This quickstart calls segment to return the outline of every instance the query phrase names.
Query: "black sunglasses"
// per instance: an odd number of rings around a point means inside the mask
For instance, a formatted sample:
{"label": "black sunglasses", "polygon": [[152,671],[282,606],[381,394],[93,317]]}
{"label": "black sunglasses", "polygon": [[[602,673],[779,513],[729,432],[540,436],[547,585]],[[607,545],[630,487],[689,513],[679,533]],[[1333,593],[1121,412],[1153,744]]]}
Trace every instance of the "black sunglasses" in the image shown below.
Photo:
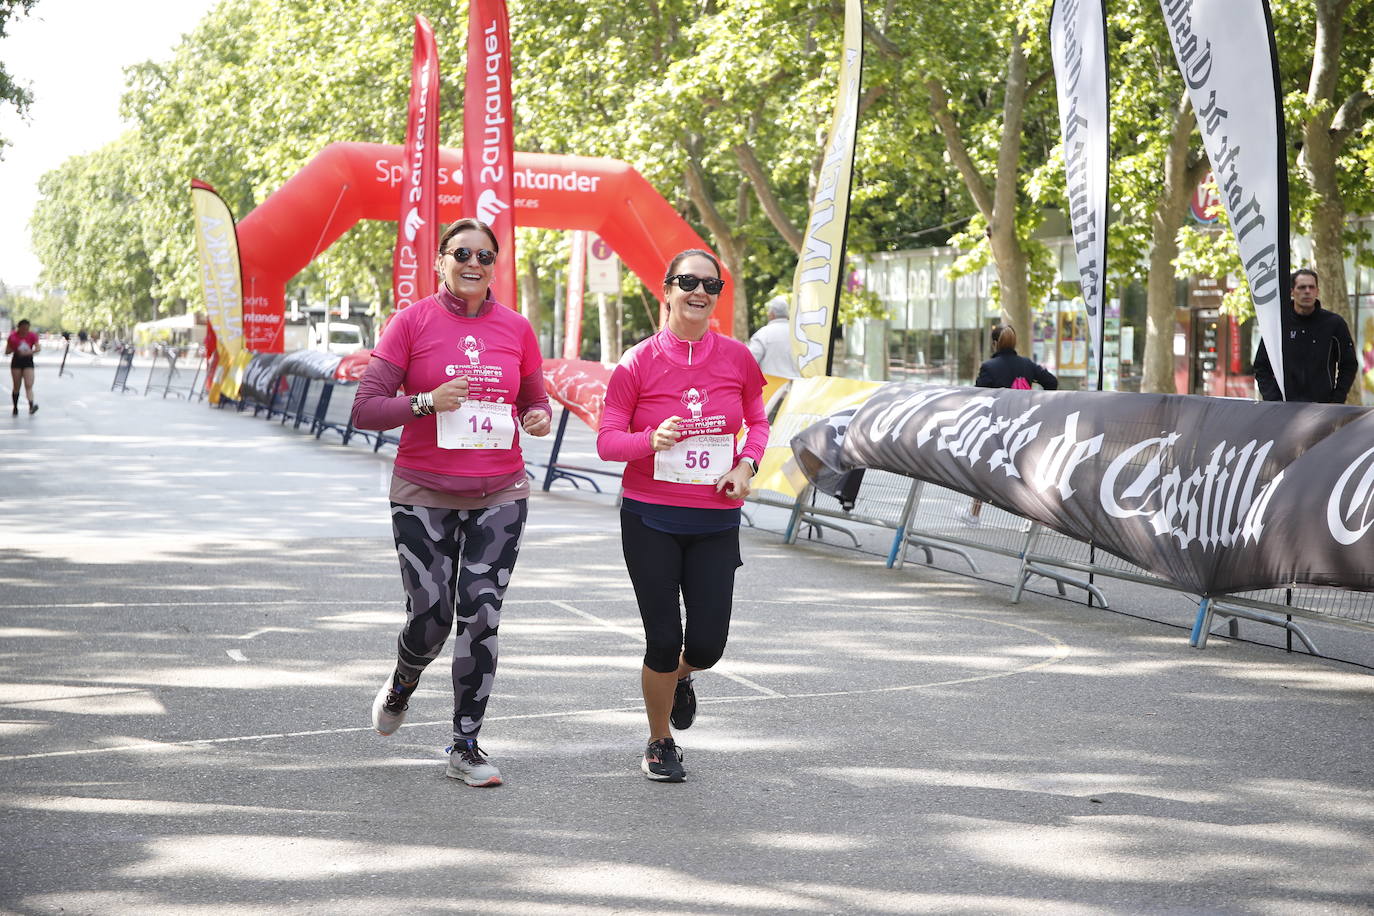
{"label": "black sunglasses", "polygon": [[680,289],[685,292],[691,292],[700,284],[708,295],[717,295],[722,291],[724,283],[723,279],[710,277],[702,278],[687,274],[669,276],[665,282],[670,284],[675,281]]}
{"label": "black sunglasses", "polygon": [[453,256],[457,262],[465,264],[475,255],[478,263],[484,266],[490,266],[497,258],[497,253],[487,249],[481,249],[474,251],[466,247],[458,247],[444,253]]}

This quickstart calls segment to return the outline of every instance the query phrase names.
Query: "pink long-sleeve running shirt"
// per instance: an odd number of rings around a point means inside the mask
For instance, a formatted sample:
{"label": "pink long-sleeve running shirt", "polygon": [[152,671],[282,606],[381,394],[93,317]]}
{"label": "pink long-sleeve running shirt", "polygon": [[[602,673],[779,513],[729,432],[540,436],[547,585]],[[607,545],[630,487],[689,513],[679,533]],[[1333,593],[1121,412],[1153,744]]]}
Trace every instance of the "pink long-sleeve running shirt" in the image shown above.
{"label": "pink long-sleeve running shirt", "polygon": [[[667,327],[628,351],[611,375],[596,443],[601,459],[627,462],[622,481],[626,498],[662,505],[719,509],[739,508],[744,502],[717,492],[713,482],[733,468],[741,456],[759,464],[770,433],[761,395],[766,382],[746,344],[710,331],[698,342],[679,339]],[[652,432],[668,417],[681,416],[680,440],[672,455],[654,452],[651,445]],[[707,456],[720,455],[722,446],[694,448],[694,443],[718,443],[728,435],[729,464],[718,468],[698,466]],[[708,483],[677,482],[699,471]],[[742,448],[739,444],[738,433],[748,429]]]}

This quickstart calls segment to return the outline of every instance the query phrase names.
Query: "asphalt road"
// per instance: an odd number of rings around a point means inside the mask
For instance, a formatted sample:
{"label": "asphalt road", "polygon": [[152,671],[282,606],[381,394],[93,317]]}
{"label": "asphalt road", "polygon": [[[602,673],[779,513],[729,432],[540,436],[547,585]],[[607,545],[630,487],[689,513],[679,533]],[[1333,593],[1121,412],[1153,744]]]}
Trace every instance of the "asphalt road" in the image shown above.
{"label": "asphalt road", "polygon": [[[40,365],[38,415],[1,418],[0,532],[0,908],[7,913],[788,913],[1374,913],[1374,677],[1367,668],[1223,638],[1194,651],[1155,589],[1121,590],[1116,614],[1034,591],[1013,607],[1005,584],[914,564],[888,571],[877,556],[820,542],[786,546],[775,531],[746,529],[731,644],[721,666],[699,678],[700,719],[680,737],[689,777],[681,786],[649,783],[637,769],[646,729],[637,689],[642,636],[620,553],[613,496],[563,486],[533,496],[524,549],[505,603],[499,675],[481,741],[507,779],[500,789],[472,789],[443,776],[452,695],[442,661],[425,676],[405,727],[388,739],[370,729],[369,702],[388,669],[403,611],[384,498],[391,451],[318,440],[279,424],[180,400],[108,393],[112,364],[83,358],[59,379],[50,355]],[[568,454],[589,462],[590,432],[577,430]]]}

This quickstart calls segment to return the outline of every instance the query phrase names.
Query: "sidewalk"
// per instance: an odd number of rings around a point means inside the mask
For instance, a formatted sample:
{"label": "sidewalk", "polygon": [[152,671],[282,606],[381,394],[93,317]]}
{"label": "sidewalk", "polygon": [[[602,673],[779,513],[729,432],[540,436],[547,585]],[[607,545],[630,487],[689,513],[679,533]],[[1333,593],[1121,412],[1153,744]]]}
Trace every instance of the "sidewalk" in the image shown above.
{"label": "sidewalk", "polygon": [[[690,778],[683,785],[650,784],[637,770],[645,729],[637,691],[642,637],[619,546],[613,479],[597,477],[604,494],[565,485],[533,495],[523,552],[506,600],[499,673],[482,740],[507,780],[501,789],[475,790],[442,776],[452,696],[444,660],[425,675],[405,727],[388,739],[369,728],[370,699],[389,668],[402,608],[385,502],[391,456],[198,403],[108,392],[114,364],[69,366],[65,377],[40,355],[37,415],[1,418],[0,618],[4,679],[0,736],[0,911],[16,913],[921,913],[1374,913],[1374,674],[1354,666],[1217,638],[1201,653],[1157,610],[1158,590],[1121,590],[1117,614],[1034,592],[1012,607],[1006,586],[914,564],[886,571],[879,556],[814,542],[785,547],[775,531],[746,529],[731,644],[720,667],[699,677],[699,722],[680,737]],[[575,423],[565,462],[591,464],[591,433]]]}

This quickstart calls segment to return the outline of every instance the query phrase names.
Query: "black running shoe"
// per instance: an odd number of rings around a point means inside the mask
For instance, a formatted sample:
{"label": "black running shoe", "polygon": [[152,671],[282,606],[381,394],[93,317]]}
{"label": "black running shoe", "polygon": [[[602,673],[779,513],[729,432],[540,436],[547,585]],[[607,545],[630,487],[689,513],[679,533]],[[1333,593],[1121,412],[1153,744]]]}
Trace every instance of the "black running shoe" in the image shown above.
{"label": "black running shoe", "polygon": [[641,769],[649,780],[668,782],[683,782],[686,774],[682,764],[682,752],[671,737],[656,740],[649,743],[641,760]]}
{"label": "black running shoe", "polygon": [[670,715],[670,721],[673,728],[679,730],[686,730],[693,724],[696,713],[697,705],[693,682],[693,677],[689,676],[677,680],[672,709]]}

